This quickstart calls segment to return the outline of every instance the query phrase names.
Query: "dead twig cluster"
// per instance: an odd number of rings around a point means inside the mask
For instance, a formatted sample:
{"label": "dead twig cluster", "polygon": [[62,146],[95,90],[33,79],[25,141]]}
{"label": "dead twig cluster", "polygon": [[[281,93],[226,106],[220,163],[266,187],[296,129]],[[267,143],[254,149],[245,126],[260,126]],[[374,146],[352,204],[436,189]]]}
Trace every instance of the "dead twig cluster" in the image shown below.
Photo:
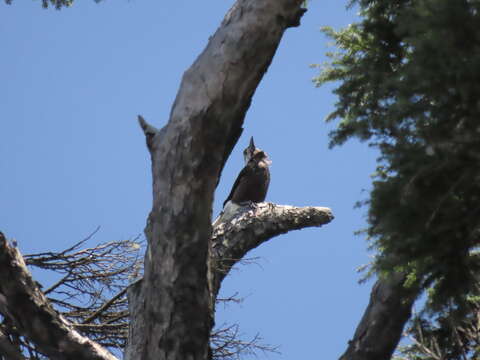
{"label": "dead twig cluster", "polygon": [[411,341],[411,344],[400,348],[400,353],[394,360],[414,360],[418,359],[431,360],[461,360],[478,359],[480,355],[480,304],[474,301],[470,303],[469,312],[461,322],[455,321],[448,316],[436,321],[427,321],[418,317],[413,320],[412,325],[406,332],[404,336]]}
{"label": "dead twig cluster", "polygon": [[[59,252],[48,252],[24,255],[24,260],[27,265],[54,272],[58,274],[58,280],[47,288],[40,286],[50,302],[54,307],[77,331],[107,348],[122,350],[125,346],[128,335],[129,317],[126,290],[129,283],[142,276],[143,262],[143,243],[138,236],[133,239],[105,242],[91,247],[81,248],[100,230],[98,228],[88,236],[67,249]],[[9,325],[7,319],[3,319],[2,325],[2,331],[9,336],[10,340],[22,352],[29,355],[28,359],[43,359],[42,355],[29,340],[17,335],[15,329]]]}
{"label": "dead twig cluster", "polygon": [[[24,255],[24,260],[27,265],[58,274],[58,280],[46,288],[37,283],[57,311],[79,332],[112,351],[123,352],[128,337],[129,315],[126,292],[128,284],[142,276],[143,262],[143,243],[138,235],[135,239],[106,242],[90,247],[82,247],[98,233],[98,228],[88,236],[70,247],[60,252],[47,252]],[[211,343],[214,359],[237,359],[241,356],[254,354],[258,352],[277,352],[277,347],[261,344],[261,338],[258,334],[250,340],[242,340],[238,324],[228,325],[224,324],[211,334]],[[37,360],[48,359],[30,340],[20,335],[8,319],[0,315],[0,340],[5,340],[5,344],[0,345],[0,360],[12,358]],[[216,298],[217,303],[230,304],[244,301],[235,294],[226,298]],[[247,258],[244,263],[250,263]]]}
{"label": "dead twig cluster", "polygon": [[241,339],[242,335],[240,333],[238,324],[229,325],[223,324],[220,328],[212,332],[210,340],[214,359],[231,360],[238,359],[243,356],[252,355],[258,355],[258,352],[272,352],[279,353],[278,347],[262,343],[262,338],[257,334],[250,340],[246,341]]}

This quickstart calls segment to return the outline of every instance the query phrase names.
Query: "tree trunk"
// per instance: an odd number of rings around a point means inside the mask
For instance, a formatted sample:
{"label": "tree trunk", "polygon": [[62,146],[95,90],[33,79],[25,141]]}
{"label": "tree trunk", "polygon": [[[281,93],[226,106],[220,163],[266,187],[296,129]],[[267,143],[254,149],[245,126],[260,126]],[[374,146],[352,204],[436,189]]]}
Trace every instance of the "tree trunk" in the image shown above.
{"label": "tree trunk", "polygon": [[340,360],[390,360],[400,340],[404,326],[411,316],[411,309],[418,293],[417,287],[409,288],[404,287],[405,275],[401,273],[397,273],[386,279],[380,279],[373,286],[369,303],[365,312],[346,351],[340,358]]}
{"label": "tree trunk", "polygon": [[[227,14],[220,27],[210,40],[206,48],[184,75],[168,123],[162,130],[158,131],[141,119],[141,125],[145,132],[152,161],[153,183],[153,205],[145,231],[148,242],[144,279],[141,284],[139,296],[144,299],[145,323],[145,344],[141,354],[135,354],[136,359],[146,360],[155,359],[203,360],[208,358],[208,341],[213,322],[207,277],[207,262],[211,230],[211,212],[214,190],[224,164],[242,130],[242,123],[254,92],[269,65],[286,28],[299,25],[299,21],[304,11],[301,7],[302,0],[238,0]],[[133,342],[131,347],[138,348]]]}
{"label": "tree trunk", "polygon": [[[140,124],[145,134],[152,161],[153,185],[153,205],[145,231],[148,242],[144,278],[129,287],[131,321],[129,342],[125,354],[125,360],[205,360],[211,357],[209,337],[213,324],[214,304],[221,282],[233,265],[251,249],[275,236],[293,229],[326,224],[334,218],[327,208],[299,208],[260,203],[255,210],[243,209],[231,222],[219,223],[212,235],[211,212],[214,191],[225,163],[242,131],[243,120],[254,92],[270,63],[285,30],[298,24],[305,10],[300,7],[303,0],[238,0],[227,14],[220,27],[210,40],[206,48],[184,75],[167,125],[159,131],[139,116]],[[0,232],[0,313],[13,323],[15,330],[35,343],[40,351],[52,359],[83,359],[114,360],[114,356],[93,341],[79,335],[70,324],[55,312],[31,277],[18,250],[10,246]],[[403,288],[404,275],[399,274],[388,279],[378,281],[373,288],[369,305],[342,360],[386,360],[390,358],[398,342],[416,296],[416,290]],[[15,360],[23,357],[0,328],[0,353]]]}
{"label": "tree trunk", "polygon": [[[321,207],[299,207],[276,205],[269,203],[258,203],[253,210],[248,207],[240,208],[230,221],[220,223],[214,228],[208,260],[209,267],[208,277],[211,301],[210,314],[214,313],[214,306],[221,282],[235,264],[243,258],[248,251],[273,238],[288,231],[311,227],[318,227],[328,223],[332,220],[333,216],[330,209]],[[125,360],[132,360],[137,359],[136,355],[146,346],[146,325],[148,321],[148,314],[145,310],[145,298],[142,293],[142,279],[130,286],[128,292],[130,317],[131,317],[128,346],[125,355]]]}

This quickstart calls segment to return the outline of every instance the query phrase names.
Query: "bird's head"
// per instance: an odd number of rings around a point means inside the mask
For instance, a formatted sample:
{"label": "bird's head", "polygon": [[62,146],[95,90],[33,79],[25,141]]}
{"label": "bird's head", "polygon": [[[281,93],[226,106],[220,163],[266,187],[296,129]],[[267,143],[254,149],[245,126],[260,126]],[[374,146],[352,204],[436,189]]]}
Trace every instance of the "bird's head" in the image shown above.
{"label": "bird's head", "polygon": [[268,165],[272,164],[266,153],[262,150],[258,148],[256,148],[254,142],[253,137],[251,137],[249,145],[244,151],[244,156],[245,164],[249,164],[252,160],[253,163],[258,163],[262,161]]}
{"label": "bird's head", "polygon": [[254,155],[252,159],[250,160],[254,162],[254,163],[258,163],[263,162],[267,165],[269,166],[272,163],[268,156],[268,154],[261,150],[258,150]]}

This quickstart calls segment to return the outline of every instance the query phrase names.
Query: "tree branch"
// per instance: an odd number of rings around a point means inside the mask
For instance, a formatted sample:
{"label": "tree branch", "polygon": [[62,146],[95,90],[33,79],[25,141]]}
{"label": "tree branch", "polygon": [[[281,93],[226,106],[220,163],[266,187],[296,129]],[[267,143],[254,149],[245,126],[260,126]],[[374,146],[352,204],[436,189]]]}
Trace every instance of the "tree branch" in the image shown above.
{"label": "tree branch", "polygon": [[323,207],[298,207],[268,203],[257,203],[253,209],[249,206],[239,209],[234,218],[226,222],[219,223],[213,230],[211,254],[211,268],[213,272],[213,277],[211,287],[212,295],[216,298],[222,281],[231,269],[247,252],[274,237],[292,230],[297,230],[308,227],[319,227],[328,223],[334,219],[331,209]]}
{"label": "tree branch", "polygon": [[[331,210],[323,207],[298,207],[265,203],[257,203],[254,208],[248,206],[241,208],[226,222],[220,222],[213,230],[209,260],[209,283],[211,302],[215,304],[221,283],[234,264],[238,262],[247,252],[274,237],[292,230],[297,230],[308,227],[318,227],[329,223],[333,218]],[[129,309],[131,316],[137,320],[130,323],[129,342],[125,356],[125,360],[133,360],[143,347],[146,340],[144,335],[146,331],[144,318],[145,314],[145,302],[141,290],[143,281],[137,281],[128,288]],[[222,357],[220,350],[220,354],[215,353],[213,357]],[[255,348],[262,348],[255,341]],[[218,345],[218,338],[213,342]]]}
{"label": "tree branch", "polygon": [[3,326],[0,326],[0,360],[2,357],[8,360],[26,360],[26,358],[22,355],[20,351],[10,340],[6,332],[4,331]]}
{"label": "tree branch", "polygon": [[147,147],[148,147],[150,151],[152,151],[153,141],[154,136],[159,133],[158,129],[157,129],[148,123],[147,122],[141,115],[138,115],[138,121],[140,126],[143,131],[146,138]]}
{"label": "tree branch", "polygon": [[117,360],[114,356],[99,345],[75,331],[70,324],[53,309],[44,295],[38,287],[37,283],[33,280],[20,252],[15,248],[9,245],[4,235],[0,231],[0,313],[11,321],[18,333],[28,338],[37,345],[40,351],[52,359],[65,360],[70,359],[83,360]]}
{"label": "tree branch", "polygon": [[123,289],[118,293],[110,299],[107,301],[92,314],[90,316],[83,320],[82,324],[86,324],[90,323],[97,318],[106,310],[112,306],[115,302],[123,296],[124,296],[127,291],[127,287]]}
{"label": "tree branch", "polygon": [[411,309],[419,291],[416,287],[408,288],[404,287],[405,277],[404,273],[396,273],[388,278],[378,280],[373,286],[369,303],[365,312],[346,351],[340,358],[340,360],[390,360],[393,353],[400,339],[404,327],[411,315]]}

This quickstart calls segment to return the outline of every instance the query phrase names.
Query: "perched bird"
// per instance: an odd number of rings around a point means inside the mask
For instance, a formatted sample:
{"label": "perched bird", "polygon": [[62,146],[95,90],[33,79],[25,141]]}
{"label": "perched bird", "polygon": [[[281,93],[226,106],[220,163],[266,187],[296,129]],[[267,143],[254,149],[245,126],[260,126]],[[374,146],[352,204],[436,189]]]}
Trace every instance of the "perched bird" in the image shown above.
{"label": "perched bird", "polygon": [[232,217],[239,207],[249,205],[253,203],[264,202],[270,181],[270,177],[269,166],[271,163],[266,153],[260,149],[256,148],[252,137],[249,145],[244,151],[245,166],[239,174],[233,186],[229,195],[223,204],[224,208],[221,214],[214,222],[214,226],[221,220],[225,221]]}
{"label": "perched bird", "polygon": [[241,171],[236,180],[228,197],[224,202],[224,207],[229,200],[236,204],[241,205],[245,205],[248,203],[255,203],[264,201],[266,196],[270,180],[269,166],[271,162],[265,152],[255,147],[253,137],[251,137],[250,144],[244,151],[245,166]]}

